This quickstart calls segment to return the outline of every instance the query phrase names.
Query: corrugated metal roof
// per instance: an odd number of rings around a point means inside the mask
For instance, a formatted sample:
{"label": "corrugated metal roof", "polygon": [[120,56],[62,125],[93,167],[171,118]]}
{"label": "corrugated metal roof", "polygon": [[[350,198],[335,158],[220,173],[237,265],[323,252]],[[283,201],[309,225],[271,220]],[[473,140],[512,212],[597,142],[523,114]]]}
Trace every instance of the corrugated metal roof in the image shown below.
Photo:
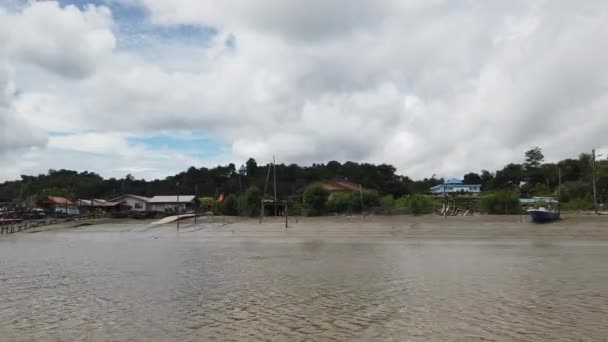
{"label": "corrugated metal roof", "polygon": [[108,201],[101,199],[94,199],[90,200],[86,199],[79,199],[76,203],[79,205],[83,206],[102,207],[110,207],[119,205],[123,202],[114,202]]}
{"label": "corrugated metal roof", "polygon": [[112,202],[116,202],[126,197],[130,197],[134,198],[138,200],[144,201],[146,202],[150,200],[150,198],[142,196],[129,194],[128,194],[109,200]]}
{"label": "corrugated metal roof", "polygon": [[[155,196],[151,198],[148,202],[149,203],[177,203],[178,201],[177,195],[172,195],[174,196]],[[180,203],[193,201],[195,197],[194,195],[179,195],[179,201]]]}
{"label": "corrugated metal roof", "polygon": [[322,181],[321,184],[326,190],[331,191],[358,191],[359,189],[359,185],[355,183],[351,182],[347,180],[325,180],[327,181]]}
{"label": "corrugated metal roof", "polygon": [[40,201],[41,203],[52,204],[64,204],[65,206],[66,202],[69,205],[74,203],[65,198],[61,197],[52,196],[48,196],[46,197]]}

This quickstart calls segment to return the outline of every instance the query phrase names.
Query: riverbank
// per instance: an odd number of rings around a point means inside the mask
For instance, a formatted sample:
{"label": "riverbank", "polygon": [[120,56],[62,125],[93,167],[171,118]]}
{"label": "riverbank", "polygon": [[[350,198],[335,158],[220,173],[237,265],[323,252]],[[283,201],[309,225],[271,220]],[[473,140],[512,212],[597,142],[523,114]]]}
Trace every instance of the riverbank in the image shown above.
{"label": "riverbank", "polygon": [[261,224],[256,220],[241,220],[214,230],[214,231],[254,237],[259,236],[285,235],[290,236],[353,237],[395,239],[563,239],[586,240],[608,240],[608,217],[588,216],[567,216],[557,222],[546,224],[531,223],[527,217],[513,216],[492,216],[488,215],[468,217],[443,217],[432,215],[424,216],[378,216],[360,217],[356,216],[316,217],[295,218],[290,220],[288,228],[284,227],[284,219],[267,219]]}
{"label": "riverbank", "polygon": [[[446,218],[434,215],[412,216],[365,216],[289,217],[287,229],[284,218],[265,217],[262,223],[256,218],[226,217],[221,216],[209,217],[198,217],[196,224],[192,218],[180,220],[179,233],[210,238],[223,237],[270,238],[284,238],[295,237],[333,239],[338,238],[372,238],[389,240],[412,239],[546,239],[573,240],[608,240],[608,216],[566,215],[560,221],[547,224],[537,224],[530,222],[526,216],[498,216],[488,215]],[[153,220],[107,219],[94,219],[84,221],[70,222],[31,229],[24,233],[47,231],[102,232],[147,232],[156,234],[177,232],[177,222],[163,224]]]}

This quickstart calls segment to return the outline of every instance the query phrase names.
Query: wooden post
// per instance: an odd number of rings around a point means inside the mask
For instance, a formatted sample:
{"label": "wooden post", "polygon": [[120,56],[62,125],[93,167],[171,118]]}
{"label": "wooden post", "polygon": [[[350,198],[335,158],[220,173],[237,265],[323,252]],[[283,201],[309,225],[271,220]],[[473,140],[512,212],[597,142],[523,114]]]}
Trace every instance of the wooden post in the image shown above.
{"label": "wooden post", "polygon": [[276,178],[276,166],[275,157],[273,154],[273,179],[274,197],[274,201],[275,217],[278,216],[277,197]]}
{"label": "wooden post", "polygon": [[194,205],[195,203],[194,210],[194,223],[196,226],[197,216],[197,210],[199,205],[198,194],[198,185],[195,185],[195,196]]}
{"label": "wooden post", "polygon": [[264,215],[264,200],[262,197],[261,201],[260,214],[260,223],[262,223]]}
{"label": "wooden post", "polygon": [[177,184],[177,229],[179,232],[180,226],[180,211],[179,194],[179,182],[175,183]]}
{"label": "wooden post", "polygon": [[520,223],[523,223],[523,213],[522,215],[523,210],[522,205],[520,199],[521,195],[520,192],[520,188],[518,184],[517,191],[517,198],[519,206],[519,209]]}
{"label": "wooden post", "polygon": [[363,185],[359,184],[360,196],[361,207],[362,213],[361,213],[363,218],[364,216],[364,206],[363,197],[362,186]]}
{"label": "wooden post", "polygon": [[592,152],[592,176],[593,196],[594,210],[595,214],[598,214],[597,196],[596,191],[596,158],[595,149],[593,149]]}
{"label": "wooden post", "polygon": [[284,207],[285,223],[285,228],[288,228],[288,203],[286,200],[284,203]]}
{"label": "wooden post", "polygon": [[561,213],[561,168],[558,168],[558,214]]}

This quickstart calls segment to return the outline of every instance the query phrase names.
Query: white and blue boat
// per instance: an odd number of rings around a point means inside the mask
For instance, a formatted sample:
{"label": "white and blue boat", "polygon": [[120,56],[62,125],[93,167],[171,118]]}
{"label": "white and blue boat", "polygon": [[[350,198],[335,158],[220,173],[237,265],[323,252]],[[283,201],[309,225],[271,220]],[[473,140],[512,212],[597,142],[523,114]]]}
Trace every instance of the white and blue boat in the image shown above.
{"label": "white and blue boat", "polygon": [[540,223],[554,221],[560,219],[559,201],[554,198],[548,197],[536,197],[531,200],[537,205],[525,211],[531,216],[532,221]]}
{"label": "white and blue boat", "polygon": [[532,221],[540,223],[554,221],[560,219],[560,215],[559,211],[554,211],[556,210],[549,209],[542,207],[535,209],[530,209],[526,212],[531,216]]}

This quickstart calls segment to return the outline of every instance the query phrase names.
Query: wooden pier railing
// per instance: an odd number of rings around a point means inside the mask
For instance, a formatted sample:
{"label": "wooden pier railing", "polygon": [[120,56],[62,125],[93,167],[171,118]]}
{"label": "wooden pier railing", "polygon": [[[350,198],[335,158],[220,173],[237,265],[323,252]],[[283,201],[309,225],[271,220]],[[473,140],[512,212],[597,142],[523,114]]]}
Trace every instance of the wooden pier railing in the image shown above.
{"label": "wooden pier railing", "polygon": [[20,221],[16,220],[12,220],[0,221],[0,234],[10,234],[27,230],[38,227],[73,221],[87,220],[88,219],[99,218],[103,216],[96,214],[89,214],[85,215],[82,215],[64,218],[51,218],[27,221],[27,220]]}

